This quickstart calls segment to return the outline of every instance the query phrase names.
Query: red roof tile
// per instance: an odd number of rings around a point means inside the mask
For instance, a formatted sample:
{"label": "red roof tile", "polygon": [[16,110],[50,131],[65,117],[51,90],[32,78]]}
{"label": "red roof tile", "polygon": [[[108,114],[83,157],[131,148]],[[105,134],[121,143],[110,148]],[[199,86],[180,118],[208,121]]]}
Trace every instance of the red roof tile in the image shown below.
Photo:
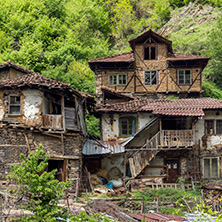
{"label": "red roof tile", "polygon": [[167,61],[174,61],[189,60],[201,60],[205,59],[208,60],[211,58],[207,57],[200,56],[188,54],[177,53],[173,53],[172,55],[167,58]]}
{"label": "red roof tile", "polygon": [[97,111],[108,112],[123,112],[127,113],[138,112],[147,112],[149,111],[154,113],[154,114],[174,116],[204,116],[204,111],[202,110],[209,109],[222,109],[222,101],[210,98],[198,98],[194,99],[190,99],[168,100],[136,100],[127,102],[117,103],[115,104],[102,106],[97,108]]}
{"label": "red roof tile", "polygon": [[127,52],[119,54],[118,54],[104,57],[100,58],[93,59],[88,61],[89,63],[102,62],[133,62],[134,60],[133,53],[131,52]]}
{"label": "red roof tile", "polygon": [[42,75],[36,73],[32,71],[32,74],[28,74],[18,78],[9,80],[4,80],[0,81],[0,88],[17,88],[26,86],[31,87],[35,87],[39,88],[40,86],[52,89],[56,89],[61,91],[65,91],[71,93],[77,94],[80,97],[82,97],[80,93],[71,87],[66,83],[62,82],[52,79],[46,77]]}
{"label": "red roof tile", "polygon": [[[104,62],[132,62],[134,61],[133,52],[128,52],[126,53],[125,53],[109,56],[101,58],[93,59],[89,61],[89,63]],[[208,60],[211,58],[207,57],[200,56],[188,54],[176,53],[172,53],[167,59],[167,61],[173,61],[190,60]]]}

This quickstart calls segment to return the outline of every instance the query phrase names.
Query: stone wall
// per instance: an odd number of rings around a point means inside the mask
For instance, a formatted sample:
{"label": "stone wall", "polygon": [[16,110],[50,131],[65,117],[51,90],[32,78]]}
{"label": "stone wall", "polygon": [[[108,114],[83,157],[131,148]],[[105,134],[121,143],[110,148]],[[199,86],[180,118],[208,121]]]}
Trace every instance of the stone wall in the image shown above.
{"label": "stone wall", "polygon": [[0,180],[2,181],[6,180],[6,175],[10,172],[9,166],[12,164],[16,164],[21,161],[20,154],[23,153],[26,157],[30,150],[34,152],[40,142],[43,146],[43,150],[54,160],[63,160],[67,162],[67,166],[66,179],[76,179],[80,178],[82,163],[82,156],[81,152],[85,139],[81,134],[77,134],[69,135],[64,134],[63,141],[62,141],[61,134],[57,134],[45,135],[40,132],[36,132],[22,129],[17,129],[8,128],[0,130]]}

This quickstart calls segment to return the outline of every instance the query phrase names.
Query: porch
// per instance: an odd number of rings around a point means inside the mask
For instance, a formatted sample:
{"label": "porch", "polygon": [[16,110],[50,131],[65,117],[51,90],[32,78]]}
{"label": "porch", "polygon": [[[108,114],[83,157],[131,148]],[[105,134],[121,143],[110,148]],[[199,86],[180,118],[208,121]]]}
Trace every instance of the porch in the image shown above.
{"label": "porch", "polygon": [[167,149],[174,148],[186,148],[191,147],[194,145],[194,141],[193,130],[161,130],[156,134],[149,140],[143,145],[142,149],[160,149],[165,148],[163,149],[169,148]]}

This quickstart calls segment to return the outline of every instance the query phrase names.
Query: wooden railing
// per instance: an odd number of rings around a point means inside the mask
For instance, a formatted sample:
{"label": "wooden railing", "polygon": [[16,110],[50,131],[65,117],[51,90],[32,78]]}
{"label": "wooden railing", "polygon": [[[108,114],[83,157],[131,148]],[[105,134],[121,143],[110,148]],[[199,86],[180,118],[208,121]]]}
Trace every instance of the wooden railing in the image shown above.
{"label": "wooden railing", "polygon": [[64,116],[60,115],[44,114],[43,117],[43,127],[55,129],[63,129],[63,117]]}
{"label": "wooden railing", "polygon": [[193,131],[191,130],[162,130],[161,133],[161,146],[164,147],[189,147],[194,145],[193,136]]}

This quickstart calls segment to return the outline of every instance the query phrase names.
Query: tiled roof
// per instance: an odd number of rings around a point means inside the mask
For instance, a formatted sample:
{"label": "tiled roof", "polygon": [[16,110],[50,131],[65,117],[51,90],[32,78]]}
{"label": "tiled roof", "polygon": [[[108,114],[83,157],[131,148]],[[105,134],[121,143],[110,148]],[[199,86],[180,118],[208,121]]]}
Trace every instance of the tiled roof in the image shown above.
{"label": "tiled roof", "polygon": [[102,62],[133,62],[134,60],[133,53],[131,52],[126,52],[124,53],[118,54],[104,57],[90,60],[88,61],[89,63]]}
{"label": "tiled roof", "polygon": [[80,93],[74,89],[70,87],[67,83],[62,82],[52,79],[46,77],[42,75],[36,73],[32,71],[32,74],[28,74],[18,78],[9,80],[4,80],[0,81],[0,88],[15,88],[27,86],[30,87],[37,87],[37,88],[41,87],[45,87],[51,89],[56,89],[62,91],[64,91],[77,94],[78,96],[82,97]]}
{"label": "tiled roof", "polygon": [[[101,58],[93,59],[89,61],[89,63],[106,62],[133,62],[134,60],[133,52],[128,52],[126,53],[118,54]],[[208,60],[211,58],[207,57],[200,56],[188,54],[176,53],[172,53],[167,59],[167,61],[173,61],[190,60]]]}
{"label": "tiled roof", "polygon": [[170,57],[167,58],[167,61],[174,61],[189,60],[201,60],[205,59],[208,60],[211,58],[207,57],[200,56],[188,54],[177,53],[173,53]]}
{"label": "tiled roof", "polygon": [[8,67],[12,67],[13,68],[21,71],[27,74],[36,73],[34,71],[27,69],[12,62],[5,62],[2,64],[0,64],[0,69]]}
{"label": "tiled roof", "polygon": [[190,99],[168,100],[137,100],[126,102],[118,103],[111,105],[102,106],[97,108],[97,111],[108,112],[122,112],[126,113],[139,112],[147,112],[149,111],[154,113],[154,114],[174,116],[204,116],[204,114],[203,110],[208,109],[222,109],[222,101],[210,98],[198,98],[194,99]]}
{"label": "tiled roof", "polygon": [[115,90],[108,87],[103,86],[102,88],[101,86],[101,90],[112,94],[118,96],[116,97],[120,97],[131,100],[134,100],[134,97],[128,95],[115,91]]}

